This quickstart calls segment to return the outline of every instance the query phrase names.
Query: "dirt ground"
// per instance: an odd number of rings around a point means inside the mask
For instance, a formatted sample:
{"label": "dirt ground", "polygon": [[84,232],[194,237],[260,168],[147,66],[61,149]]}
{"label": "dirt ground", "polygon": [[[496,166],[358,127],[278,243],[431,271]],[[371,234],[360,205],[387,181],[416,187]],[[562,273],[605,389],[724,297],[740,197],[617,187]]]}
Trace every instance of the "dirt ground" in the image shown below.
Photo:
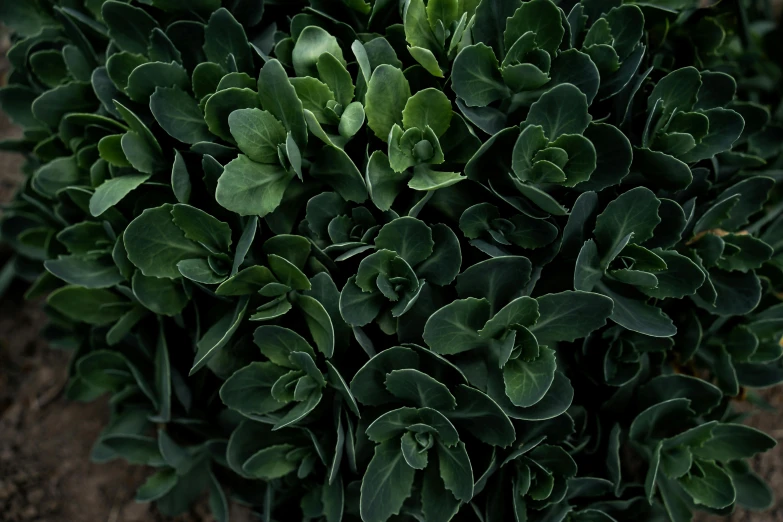
{"label": "dirt ground", "polygon": [[[38,335],[46,320],[39,303],[25,303],[22,297],[23,287],[19,285],[11,288],[6,298],[0,301],[0,521],[7,522],[147,522],[164,520],[146,505],[136,504],[133,499],[135,490],[149,474],[148,470],[118,462],[107,464],[92,464],[89,459],[91,445],[108,419],[108,409],[104,400],[89,404],[67,402],[61,394],[66,378],[67,354],[48,348]],[[775,507],[767,513],[748,513],[739,511],[731,517],[731,522],[764,522],[783,521],[783,443],[755,461],[754,467],[772,486],[778,497]],[[783,389],[765,395],[778,412],[758,414],[750,423],[783,441]],[[9,201],[20,178],[18,171],[22,158],[0,152],[0,205]],[[203,501],[190,514],[175,519],[180,522],[204,522],[212,520]],[[0,112],[0,140],[19,135]],[[252,519],[246,511],[234,505],[231,518],[232,522],[244,522]],[[716,522],[723,519],[704,517],[699,522]],[[0,261],[5,257],[0,250]]]}

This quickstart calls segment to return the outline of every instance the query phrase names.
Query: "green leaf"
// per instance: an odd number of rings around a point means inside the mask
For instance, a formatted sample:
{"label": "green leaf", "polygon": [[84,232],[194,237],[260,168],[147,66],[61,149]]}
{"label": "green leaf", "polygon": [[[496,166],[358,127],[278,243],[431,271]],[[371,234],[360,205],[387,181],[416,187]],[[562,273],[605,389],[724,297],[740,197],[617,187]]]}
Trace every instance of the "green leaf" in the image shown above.
{"label": "green leaf", "polygon": [[261,326],[255,330],[254,337],[255,343],[266,357],[275,364],[282,367],[292,369],[298,369],[290,360],[291,353],[296,352],[306,353],[315,359],[315,352],[308,342],[298,334],[288,329],[277,326]]}
{"label": "green leaf", "polygon": [[357,286],[355,282],[356,277],[352,276],[346,283],[341,292],[340,299],[340,312],[343,318],[349,325],[356,326],[364,326],[370,323],[378,316],[385,301],[385,297],[379,292],[373,292],[367,293]]}
{"label": "green leaf", "polygon": [[[254,70],[252,56],[246,35],[243,27],[226,8],[220,8],[213,12],[208,21],[204,34],[205,41],[203,49],[208,61],[219,64],[225,68],[230,70],[229,63],[234,60],[239,70],[248,73]],[[232,55],[234,59],[228,58]]]}
{"label": "green leaf", "polygon": [[402,217],[394,220],[382,227],[375,239],[376,249],[384,249],[392,251],[407,261],[409,265],[414,266],[422,262],[432,255],[434,244],[432,230],[423,222],[413,217]]}
{"label": "green leaf", "polygon": [[204,118],[211,133],[233,144],[233,138],[229,122],[231,114],[238,110],[245,109],[253,109],[259,107],[259,97],[253,89],[231,87],[218,92],[210,96],[204,108]]}
{"label": "green leaf", "polygon": [[78,184],[82,174],[79,169],[75,156],[69,156],[55,159],[40,168],[34,173],[32,182],[36,191],[50,198],[54,198],[59,190],[64,189],[72,185]]}
{"label": "green leaf", "polygon": [[120,202],[131,192],[140,186],[150,178],[150,174],[130,174],[128,175],[116,177],[106,181],[100,185],[90,199],[90,212],[92,216],[96,217],[100,216]]}
{"label": "green leaf", "polygon": [[396,401],[395,397],[389,393],[385,386],[385,381],[387,374],[394,370],[418,367],[419,356],[410,348],[397,346],[382,351],[370,359],[356,374],[351,383],[351,392],[362,404],[373,406]]}
{"label": "green leaf", "polygon": [[340,118],[340,122],[338,126],[338,131],[343,138],[349,139],[357,134],[364,124],[365,120],[365,113],[363,105],[359,102],[353,102],[348,105]]}
{"label": "green leaf", "polygon": [[618,250],[629,235],[631,243],[636,244],[641,243],[652,237],[654,229],[661,221],[657,211],[661,203],[649,189],[642,187],[638,187],[623,194],[606,206],[604,212],[600,214],[596,220],[595,234],[596,240],[603,254],[603,264],[608,263],[614,255],[618,255]]}
{"label": "green leaf", "polygon": [[775,439],[754,428],[737,424],[718,424],[712,432],[712,437],[703,444],[692,449],[694,456],[707,460],[721,462],[751,458],[757,454],[767,451],[776,445]]}
{"label": "green leaf", "polygon": [[362,520],[369,522],[384,522],[391,516],[399,513],[405,500],[410,496],[414,478],[414,470],[405,462],[397,440],[388,440],[375,447],[374,455],[369,464],[362,480],[360,502],[360,509]]}
{"label": "green leaf", "polygon": [[128,309],[117,305],[123,304],[124,300],[109,290],[101,289],[90,289],[77,286],[66,286],[56,290],[50,294],[46,303],[65,316],[75,321],[96,325],[106,325],[118,320]]}
{"label": "green leaf", "polygon": [[560,10],[549,0],[532,0],[522,4],[507,21],[504,36],[505,48],[510,49],[517,40],[528,31],[534,32],[537,47],[554,55],[560,45],[565,33],[562,23]]}
{"label": "green leaf", "polygon": [[376,136],[385,142],[389,140],[389,134],[394,124],[402,125],[402,114],[408,101],[411,97],[411,93],[409,83],[400,69],[386,64],[382,64],[374,70],[369,81],[368,88],[365,98],[365,110],[369,126]]}
{"label": "green leaf", "polygon": [[324,306],[318,301],[310,296],[301,295],[296,298],[296,305],[303,313],[305,317],[305,321],[319,351],[329,358],[333,357],[335,346],[335,333],[332,321]]}
{"label": "green leaf", "polygon": [[618,183],[628,174],[632,163],[633,155],[631,144],[627,137],[617,128],[608,124],[592,122],[585,131],[584,135],[594,146],[596,153],[596,165],[589,179],[580,184],[579,188],[583,190],[599,190]]}
{"label": "green leaf", "polygon": [[206,97],[216,92],[221,81],[226,76],[227,72],[220,64],[209,62],[202,62],[197,65],[193,71],[192,76],[192,90],[198,100],[202,100]]}
{"label": "green leaf", "polygon": [[403,111],[403,125],[405,129],[414,128],[425,129],[428,125],[439,138],[448,130],[452,117],[451,103],[442,91],[433,88],[429,88],[420,91],[413,95],[407,102]]}
{"label": "green leaf", "polygon": [[696,504],[700,504],[715,509],[720,509],[731,505],[736,500],[736,492],[729,475],[714,463],[703,461],[697,461],[694,465],[697,471],[679,479],[680,484]]}
{"label": "green leaf", "polygon": [[514,426],[497,403],[484,393],[472,387],[465,385],[460,385],[453,390],[457,403],[456,409],[447,413],[449,419],[459,428],[467,430],[484,443],[501,447],[505,447],[513,443],[515,439],[515,433]]}
{"label": "green leaf", "polygon": [[408,47],[408,51],[415,60],[431,74],[439,78],[443,78],[444,76],[437,59],[433,53],[428,49],[421,47],[411,46],[413,47]]}
{"label": "green leaf", "polygon": [[446,445],[439,439],[437,445],[441,478],[442,478],[445,488],[451,491],[455,498],[463,502],[468,502],[473,496],[473,474],[470,460],[466,451],[464,443],[460,441],[454,446],[450,447]]}
{"label": "green leaf", "polygon": [[183,204],[175,204],[170,211],[174,222],[185,234],[188,239],[199,243],[214,253],[228,253],[232,242],[230,227],[225,223],[215,218],[209,214],[197,208]]}
{"label": "green leaf", "polygon": [[156,277],[148,277],[139,272],[133,275],[132,284],[133,294],[144,307],[159,315],[174,316],[182,312],[189,300],[182,287],[181,282],[168,279],[160,279]]}
{"label": "green leaf", "polygon": [[108,28],[109,35],[116,46],[122,50],[138,54],[146,54],[150,43],[150,34],[152,30],[158,27],[158,23],[143,10],[119,1],[110,0],[102,4],[101,15]]}
{"label": "green leaf", "polygon": [[292,59],[295,72],[298,77],[318,77],[317,63],[320,57],[325,53],[330,54],[336,58],[342,66],[346,65],[342,52],[336,38],[320,27],[312,25],[305,28],[298,37],[293,50]]}
{"label": "green leaf", "polygon": [[523,296],[512,301],[493,316],[478,333],[485,339],[496,339],[500,336],[504,335],[508,330],[513,329],[519,326],[530,326],[536,323],[539,317],[538,306],[538,302],[534,299],[529,297]]}
{"label": "green leaf", "polygon": [[165,88],[158,87],[150,99],[150,108],[156,120],[169,135],[182,142],[192,144],[204,141],[211,141],[212,137],[197,102],[188,94],[178,87]]}
{"label": "green leaf", "polygon": [[171,491],[177,483],[178,479],[176,471],[170,468],[166,468],[157,472],[148,478],[137,490],[135,500],[140,503],[145,503],[152,502],[161,498]]}
{"label": "green leaf", "polygon": [[462,256],[458,238],[450,228],[443,224],[436,224],[431,227],[434,244],[432,255],[416,267],[416,272],[419,278],[425,279],[428,283],[443,286],[450,284],[458,276],[462,261]]}
{"label": "green leaf", "polygon": [[333,146],[327,146],[322,148],[312,165],[310,171],[312,176],[328,184],[346,200],[361,203],[367,199],[367,187],[356,165],[347,153],[341,149]]}
{"label": "green leaf", "polygon": [[226,165],[222,175],[219,179],[215,196],[218,203],[226,209],[244,216],[257,215],[263,217],[277,209],[281,203],[285,192],[294,175],[278,165],[269,165],[254,162],[245,155],[239,155],[239,157]]}
{"label": "green leaf", "polygon": [[397,369],[388,373],[385,382],[386,389],[397,398],[410,401],[418,407],[428,407],[441,411],[454,409],[456,405],[456,400],[445,385],[430,376],[415,369]]}
{"label": "green leaf", "polygon": [[774,502],[774,498],[772,490],[766,482],[756,474],[743,462],[736,461],[727,465],[725,469],[729,474],[731,478],[737,494],[736,503],[746,509],[755,510],[762,510],[769,509]]}
{"label": "green leaf", "polygon": [[367,187],[373,202],[379,209],[385,211],[390,209],[399,193],[401,192],[409,175],[405,172],[396,173],[390,166],[388,157],[383,151],[375,151],[370,157],[367,166],[366,173]]}
{"label": "green leaf", "polygon": [[487,340],[480,335],[478,331],[483,328],[490,316],[490,303],[485,299],[468,298],[454,301],[441,308],[428,319],[425,326],[423,337],[428,346],[436,353],[443,354],[455,354],[486,346]]}
{"label": "green leaf", "polygon": [[541,346],[538,357],[532,360],[527,360],[520,357],[509,361],[503,368],[503,377],[505,385],[506,394],[515,406],[524,407],[529,407],[539,402],[544,396],[552,385],[557,366],[554,350]]}
{"label": "green leaf", "polygon": [[745,122],[740,114],[732,110],[716,108],[708,110],[703,113],[709,120],[709,131],[697,145],[679,158],[683,161],[691,163],[711,158],[717,154],[731,149],[734,144],[741,135],[745,126]]}
{"label": "green leaf", "polygon": [[659,299],[668,298],[681,298],[687,295],[693,295],[704,283],[705,277],[700,268],[688,258],[676,252],[659,249],[655,249],[654,253],[665,261],[667,266],[666,270],[654,272],[658,285],[654,288],[639,288],[643,293]]}
{"label": "green leaf", "polygon": [[661,309],[646,303],[645,300],[622,294],[618,289],[601,282],[596,287],[599,292],[611,299],[614,303],[610,319],[620,325],[630,330],[654,337],[670,337],[677,333],[677,329],[670,317],[664,313]]}
{"label": "green leaf", "polygon": [[721,227],[726,230],[733,231],[739,230],[748,220],[754,213],[759,211],[768,198],[769,192],[773,185],[773,181],[770,177],[754,176],[738,182],[725,190],[717,199],[720,201],[735,195],[739,195],[739,202],[730,210],[730,217],[721,222]]}
{"label": "green leaf", "polygon": [[252,160],[259,163],[266,163],[270,164],[278,162],[278,146],[286,140],[286,131],[282,124],[269,112],[254,108],[252,109],[239,109],[230,114],[228,121],[231,133],[241,151]]}
{"label": "green leaf", "polygon": [[551,342],[566,341],[572,342],[576,339],[587,336],[591,332],[603,326],[613,310],[612,300],[595,293],[579,291],[568,291],[555,294],[548,294],[537,298],[540,317],[536,324],[530,330],[543,345]]}
{"label": "green leaf", "polygon": [[291,78],[290,81],[303,105],[303,108],[313,113],[319,123],[323,124],[334,123],[327,112],[327,105],[330,101],[334,103],[334,94],[325,83],[311,77],[304,77],[302,78]]}
{"label": "green leaf", "polygon": [[97,106],[94,92],[90,83],[72,82],[54,88],[43,93],[33,102],[31,108],[33,116],[38,120],[51,127],[57,128],[65,115],[72,112],[93,112]]}
{"label": "green leaf", "polygon": [[423,0],[412,0],[406,4],[403,17],[406,42],[412,45],[433,50],[439,49],[440,45],[432,31],[430,23],[428,20],[429,14],[425,7]]}
{"label": "green leaf", "polygon": [[189,88],[191,83],[189,76],[183,67],[175,62],[168,63],[154,62],[148,62],[138,66],[129,75],[125,91],[133,101],[146,104],[157,88],[162,87],[171,87],[183,90]]}
{"label": "green leaf", "polygon": [[127,251],[128,258],[145,276],[176,279],[181,277],[177,264],[182,260],[208,256],[208,252],[204,247],[188,239],[183,232],[174,222],[171,213],[174,206],[167,204],[160,207],[145,210],[142,214],[129,224],[123,236],[124,244]]}
{"label": "green leaf", "polygon": [[207,364],[210,358],[229,343],[239,327],[246,313],[249,300],[246,298],[241,298],[237,303],[234,311],[226,314],[209,328],[197,343],[197,352],[194,359],[194,364],[190,371],[190,376]]}
{"label": "green leaf", "polygon": [[428,522],[447,522],[453,518],[462,505],[461,501],[457,500],[451,492],[445,488],[444,484],[439,472],[439,466],[433,461],[427,467],[424,474],[423,480],[421,501],[422,503],[422,513]]}
{"label": "green leaf", "polygon": [[401,451],[406,463],[413,469],[423,470],[427,467],[428,455],[427,451],[417,442],[412,432],[409,431],[404,433],[401,439]]}
{"label": "green leaf", "polygon": [[591,118],[589,114],[586,96],[576,87],[570,84],[561,84],[544,93],[531,107],[526,120],[529,125],[540,125],[551,142],[564,134],[582,134],[589,125]]}
{"label": "green leaf", "polygon": [[495,101],[503,99],[511,95],[510,90],[506,86],[501,75],[497,59],[492,49],[482,43],[474,44],[462,49],[454,61],[452,73],[452,85],[455,93],[470,107],[484,107]]}
{"label": "green leaf", "polygon": [[[722,315],[743,315],[748,313],[758,306],[761,296],[761,284],[759,278],[753,273],[729,272],[718,269],[709,269],[708,280],[714,289],[717,295],[710,300],[705,299],[698,292],[692,298],[699,306],[715,314]],[[700,290],[709,286],[705,283]]]}
{"label": "green leaf", "polygon": [[702,84],[699,72],[695,67],[684,67],[670,73],[658,82],[648,98],[648,110],[652,110],[660,98],[663,112],[661,117],[665,117],[671,114],[676,110],[686,112],[691,110],[696,101],[696,97]]}
{"label": "green leaf", "polygon": [[521,0],[481,0],[476,9],[476,18],[477,22],[473,30],[475,40],[494,47],[496,51],[501,57],[505,55],[504,40],[504,34],[506,29],[507,19],[513,16],[515,12],[522,4]]}
{"label": "green leaf", "polygon": [[269,60],[260,71],[258,83],[258,94],[262,107],[269,112],[283,124],[287,131],[291,132],[298,146],[303,149],[307,144],[307,124],[304,117],[304,110],[294,88],[291,84],[283,67],[278,60]]}
{"label": "green leaf", "polygon": [[343,61],[337,58],[332,54],[327,52],[320,55],[317,59],[316,65],[319,79],[324,82],[334,94],[336,101],[345,107],[348,107],[354,97],[355,89],[351,75],[347,70]]}
{"label": "green leaf", "polygon": [[225,281],[216,291],[216,295],[233,296],[250,294],[257,292],[270,283],[276,282],[276,279],[268,268],[263,266],[255,265],[238,272]]}
{"label": "green leaf", "polygon": [[531,270],[531,263],[527,258],[520,256],[500,256],[477,263],[461,273],[457,278],[457,292],[461,298],[471,297],[486,298],[490,305],[490,313],[493,314],[520,295],[530,278]]}
{"label": "green leaf", "polygon": [[87,288],[108,288],[125,281],[124,277],[119,271],[110,256],[103,254],[85,254],[81,255],[60,256],[56,259],[49,259],[44,262],[45,269],[58,278],[70,284],[77,285]]}
{"label": "green leaf", "polygon": [[275,254],[268,254],[267,259],[270,268],[280,283],[296,290],[310,290],[311,285],[306,275],[294,264],[286,259]]}
{"label": "green leaf", "polygon": [[661,439],[661,433],[670,433],[674,427],[684,424],[692,417],[694,411],[690,409],[690,400],[685,398],[676,398],[658,403],[644,410],[635,418],[630,427],[629,437],[633,440],[642,442],[651,439]]}
{"label": "green leaf", "polygon": [[287,458],[288,454],[296,447],[291,444],[276,444],[260,450],[247,460],[242,466],[244,471],[249,475],[257,479],[272,480],[281,478],[296,470],[298,463],[291,459]]}
{"label": "green leaf", "polygon": [[690,168],[682,161],[660,151],[654,151],[644,148],[635,147],[632,169],[639,172],[653,185],[669,190],[682,190],[689,186],[693,179]]}
{"label": "green leaf", "polygon": [[225,280],[225,276],[218,275],[211,267],[208,259],[200,258],[196,259],[190,259],[181,261],[177,263],[177,267],[181,274],[186,278],[201,284],[220,284]]}

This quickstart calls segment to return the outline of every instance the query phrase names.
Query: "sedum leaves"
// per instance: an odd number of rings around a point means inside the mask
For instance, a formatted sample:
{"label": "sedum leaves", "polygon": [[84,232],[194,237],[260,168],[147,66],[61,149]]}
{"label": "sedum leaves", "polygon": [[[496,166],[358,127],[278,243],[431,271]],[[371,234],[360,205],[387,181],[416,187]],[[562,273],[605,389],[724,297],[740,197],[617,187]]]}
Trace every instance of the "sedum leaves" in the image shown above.
{"label": "sedum leaves", "polygon": [[1,20],[16,31],[8,57],[13,69],[0,102],[23,136],[2,146],[25,155],[27,180],[2,215],[0,234],[15,255],[0,272],[0,294],[16,276],[30,283],[29,297],[47,296],[47,340],[73,353],[67,397],[84,402],[111,393],[111,419],[92,450],[96,462],[119,458],[157,468],[136,494],[168,516],[182,513],[206,491],[216,521],[227,521],[230,500],[251,505],[268,520],[581,521],[690,520],[695,509],[726,516],[736,507],[765,509],[773,494],[746,461],[774,445],[773,438],[741,424],[732,400],[764,404],[755,391],[782,382],[783,219],[780,215],[781,115],[771,27],[757,5],[736,6],[540,0],[461,0],[254,2],[92,1],[0,3]]}

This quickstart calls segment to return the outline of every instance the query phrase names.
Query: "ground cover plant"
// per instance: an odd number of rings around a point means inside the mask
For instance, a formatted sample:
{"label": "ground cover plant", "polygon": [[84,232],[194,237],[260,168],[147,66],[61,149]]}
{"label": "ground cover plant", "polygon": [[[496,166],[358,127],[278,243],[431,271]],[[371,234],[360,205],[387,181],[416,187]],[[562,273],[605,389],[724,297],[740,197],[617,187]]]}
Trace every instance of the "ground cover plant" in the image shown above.
{"label": "ground cover plant", "polygon": [[120,458],[154,469],[136,497],[173,516],[207,494],[216,520],[227,520],[230,500],[253,506],[261,520],[550,522],[689,521],[696,509],[727,516],[738,506],[759,511],[772,504],[772,492],[748,466],[748,459],[773,447],[774,438],[742,424],[735,402],[767,407],[756,391],[783,382],[783,272],[781,36],[764,1],[476,0],[1,0],[0,19],[15,30],[8,86],[0,90],[1,107],[25,132],[1,148],[26,154],[26,183],[3,215],[0,232],[17,254],[0,272],[0,293],[17,277],[31,282],[28,298],[44,298],[51,321],[44,334],[54,346],[73,352],[67,397],[86,402],[110,393],[112,416],[91,455],[99,463]]}

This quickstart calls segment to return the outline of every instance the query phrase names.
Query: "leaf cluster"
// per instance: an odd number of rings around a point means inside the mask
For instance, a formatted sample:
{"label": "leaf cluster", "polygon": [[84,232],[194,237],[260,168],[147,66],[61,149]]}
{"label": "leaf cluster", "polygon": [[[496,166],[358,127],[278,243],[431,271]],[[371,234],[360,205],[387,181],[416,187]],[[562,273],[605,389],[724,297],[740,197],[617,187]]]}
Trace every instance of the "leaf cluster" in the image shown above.
{"label": "leaf cluster", "polygon": [[72,353],[67,398],[86,402],[110,394],[111,418],[92,450],[98,463],[120,458],[155,470],[136,495],[169,516],[181,513],[206,493],[216,520],[227,521],[230,499],[252,506],[263,520],[602,522],[633,520],[690,521],[696,509],[727,516],[738,506],[759,511],[772,505],[772,491],[750,468],[747,460],[775,445],[774,439],[742,424],[735,401],[768,408],[756,391],[783,382],[783,203],[783,106],[780,95],[779,32],[753,3],[725,2],[707,6],[689,1],[551,0],[0,0],[0,19],[14,30],[9,85],[0,89],[0,105],[24,133],[0,148],[26,155],[25,182],[2,215],[0,234],[15,256],[0,271],[0,295],[18,278],[29,283],[28,298],[46,297],[46,339]]}

